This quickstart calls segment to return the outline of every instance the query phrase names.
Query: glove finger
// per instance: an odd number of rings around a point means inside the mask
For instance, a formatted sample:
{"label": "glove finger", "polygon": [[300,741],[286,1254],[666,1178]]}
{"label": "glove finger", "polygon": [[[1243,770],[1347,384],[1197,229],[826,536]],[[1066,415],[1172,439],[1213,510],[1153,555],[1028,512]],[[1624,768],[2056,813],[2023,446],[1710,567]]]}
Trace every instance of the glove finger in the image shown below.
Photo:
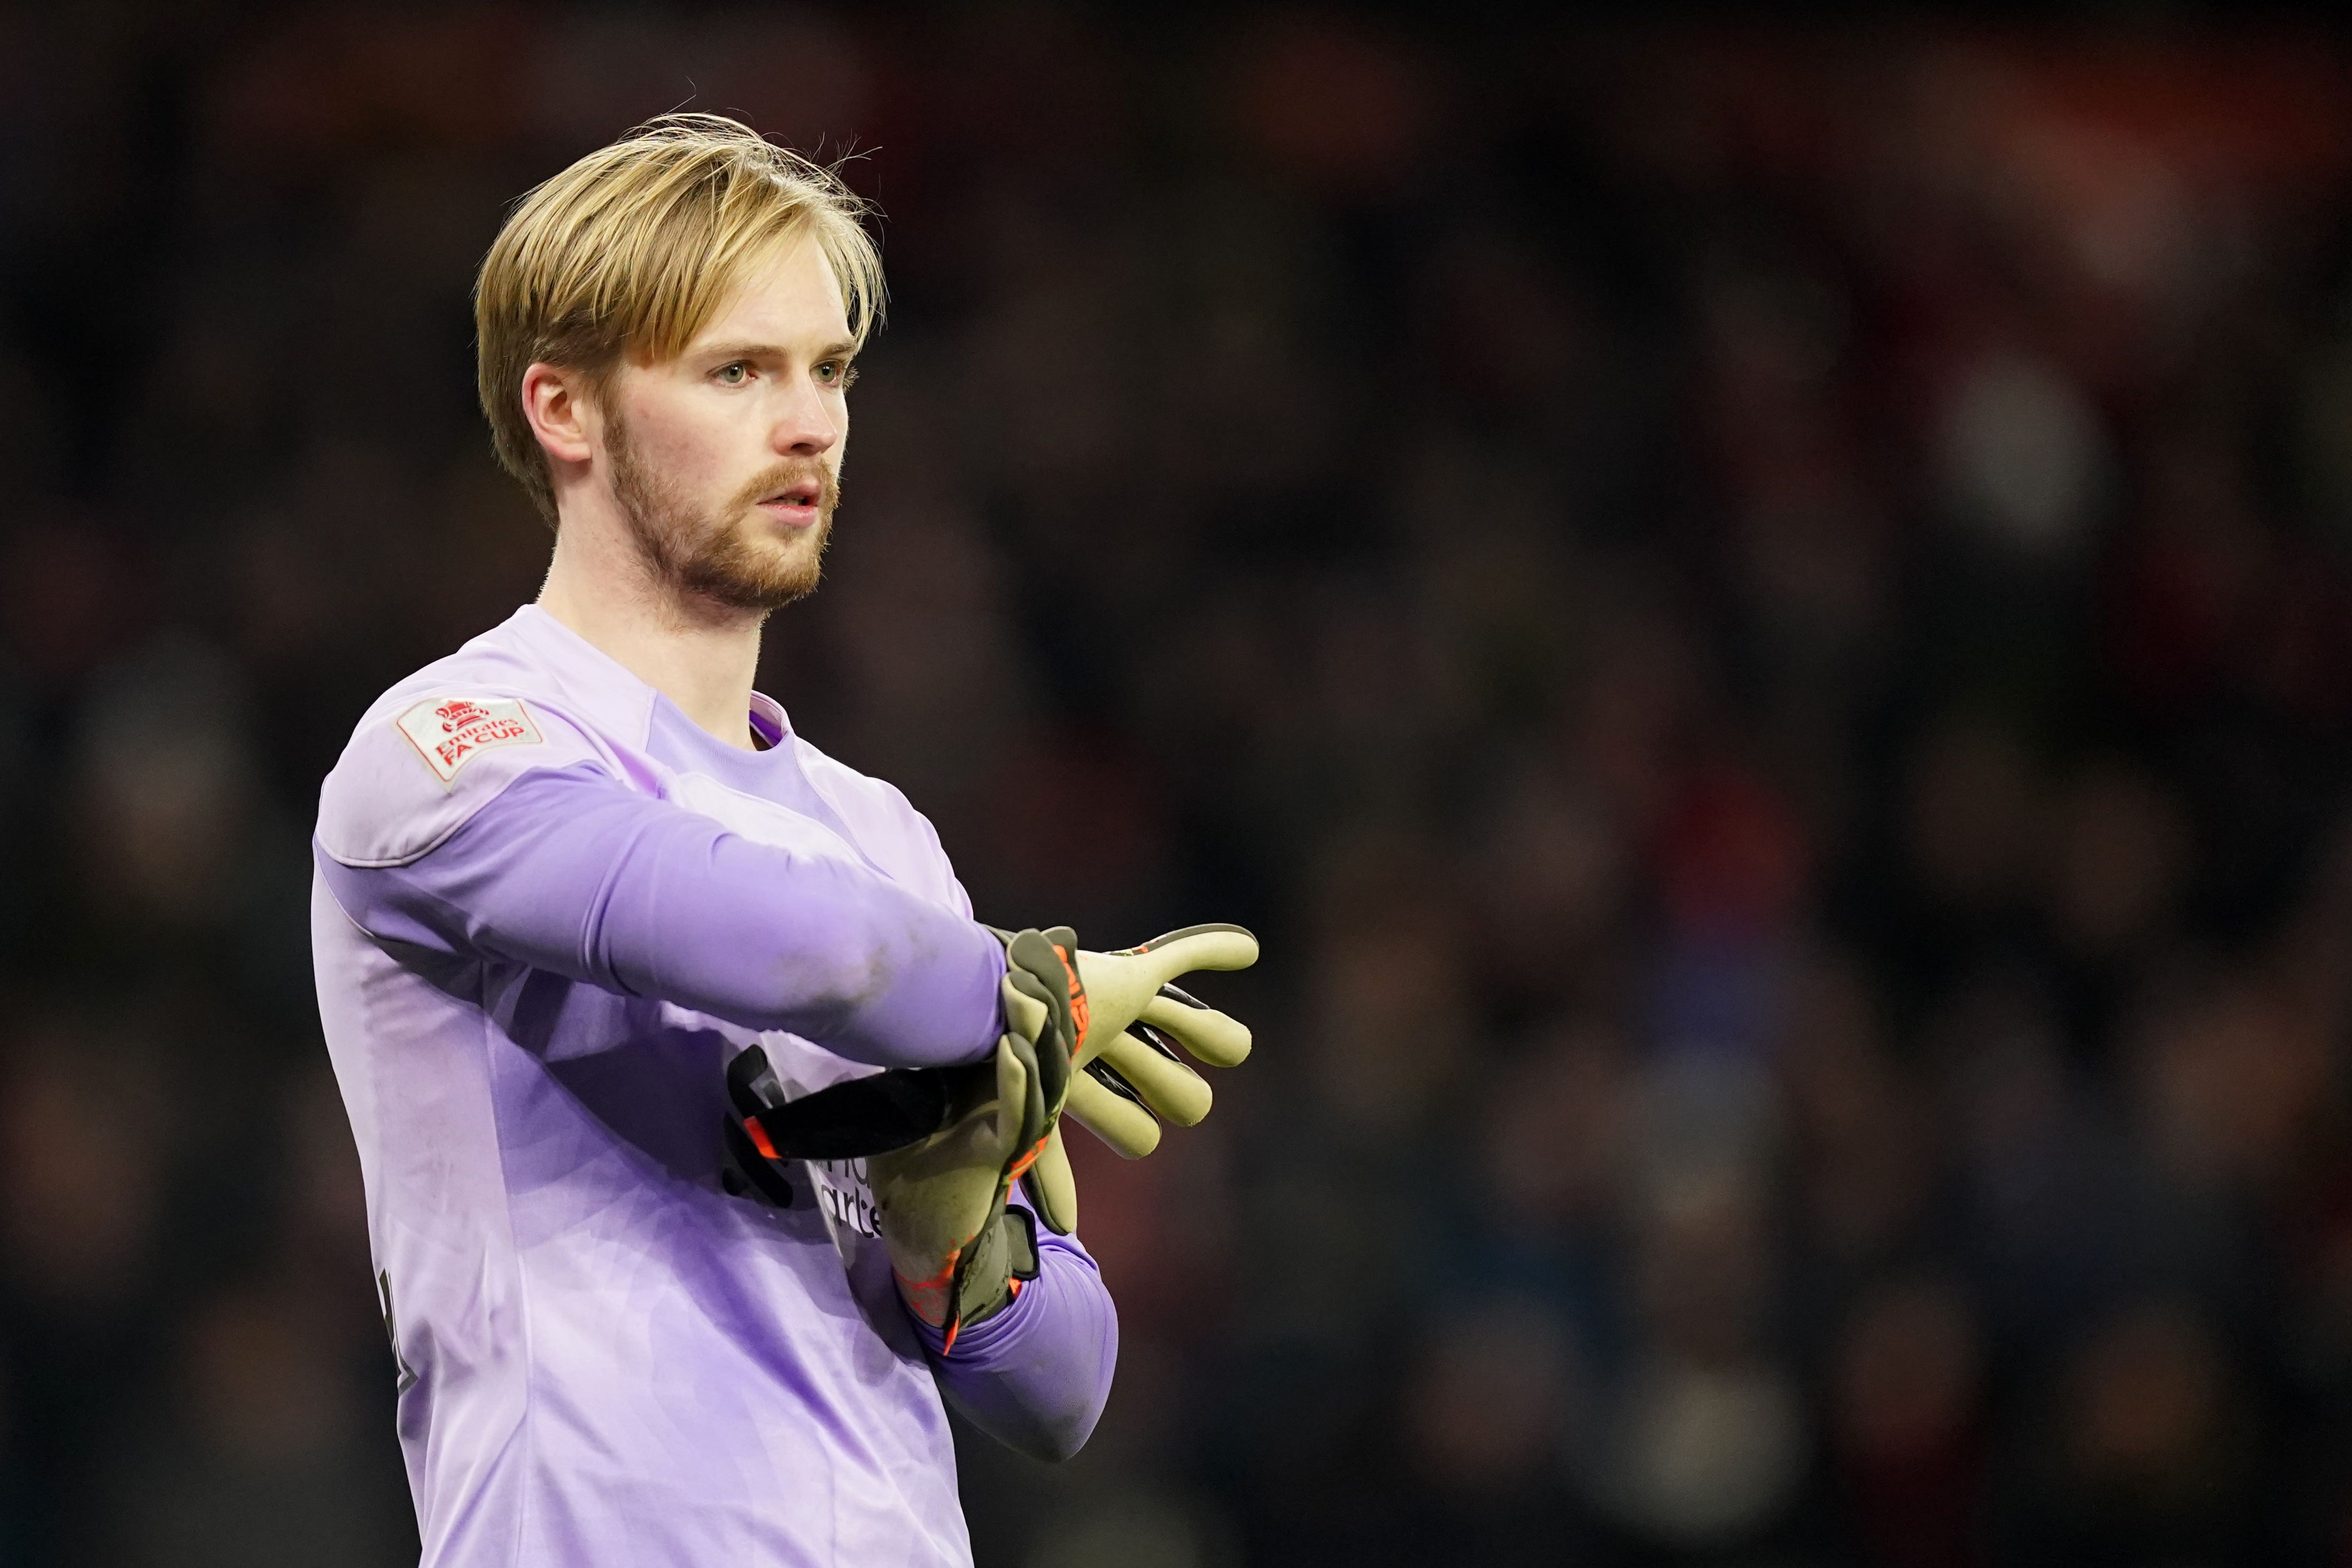
{"label": "glove finger", "polygon": [[1249,1056],[1253,1043],[1250,1029],[1229,1016],[1202,1005],[1171,984],[1144,1005],[1138,1021],[1166,1034],[1199,1060],[1214,1067],[1236,1066]]}
{"label": "glove finger", "polygon": [[1003,1158],[1010,1160],[1041,1135],[1031,1131],[1044,1122],[1040,1109],[1035,1104],[1035,1082],[1027,1042],[1010,1033],[1000,1037],[995,1061],[996,1091],[995,1112],[995,1136]]}
{"label": "glove finger", "polygon": [[1100,1058],[1133,1087],[1146,1108],[1160,1119],[1184,1126],[1195,1125],[1208,1114],[1214,1094],[1205,1079],[1181,1062],[1159,1051],[1132,1034],[1124,1034],[1105,1047]]}
{"label": "glove finger", "polygon": [[1158,1121],[1140,1105],[1121,1096],[1088,1073],[1074,1076],[1065,1113],[1066,1120],[1075,1120],[1123,1158],[1133,1160],[1150,1153],[1158,1145],[1162,1133]]}
{"label": "glove finger", "polygon": [[1000,994],[1006,1030],[1034,1041],[1050,1023],[1050,1003],[1036,978],[1021,970],[1009,970],[1000,984]]}
{"label": "glove finger", "polygon": [[1260,952],[1258,940],[1243,927],[1227,924],[1209,924],[1181,928],[1116,955],[1149,959],[1149,969],[1161,984],[1195,970],[1229,971],[1248,968],[1256,962]]}
{"label": "glove finger", "polygon": [[1083,1061],[1093,1055],[1083,1045],[1098,1041],[1104,1045],[1134,1022],[1148,1001],[1175,976],[1198,969],[1244,968],[1257,958],[1256,939],[1237,926],[1202,926],[1183,929],[1125,952],[1081,954],[1091,1026],[1078,1054]]}
{"label": "glove finger", "polygon": [[1024,1186],[1041,1221],[1057,1235],[1068,1236],[1075,1231],[1077,1215],[1077,1200],[1075,1178],[1057,1124],[1047,1136],[1038,1157],[1024,1178]]}
{"label": "glove finger", "polygon": [[1047,1004],[1051,1021],[1049,1028],[1024,1031],[1034,1044],[1036,1073],[1049,1112],[1057,1113],[1065,1096],[1072,1053],[1087,1032],[1087,997],[1075,967],[1076,936],[1066,928],[1057,927],[1049,931],[1023,931],[1007,946],[1007,984]]}

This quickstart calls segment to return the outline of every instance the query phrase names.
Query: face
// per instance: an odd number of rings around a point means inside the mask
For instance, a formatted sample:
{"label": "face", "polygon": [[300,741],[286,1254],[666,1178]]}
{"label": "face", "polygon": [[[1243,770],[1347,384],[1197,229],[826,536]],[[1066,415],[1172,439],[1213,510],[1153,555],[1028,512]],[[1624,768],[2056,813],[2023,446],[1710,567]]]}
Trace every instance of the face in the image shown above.
{"label": "face", "polygon": [[815,586],[838,493],[838,476],[847,428],[845,397],[854,351],[839,287],[818,246],[804,241],[754,273],[675,360],[646,363],[625,358],[607,392],[604,426],[613,490],[637,547],[657,579],[677,591],[734,609],[767,611],[803,596]]}

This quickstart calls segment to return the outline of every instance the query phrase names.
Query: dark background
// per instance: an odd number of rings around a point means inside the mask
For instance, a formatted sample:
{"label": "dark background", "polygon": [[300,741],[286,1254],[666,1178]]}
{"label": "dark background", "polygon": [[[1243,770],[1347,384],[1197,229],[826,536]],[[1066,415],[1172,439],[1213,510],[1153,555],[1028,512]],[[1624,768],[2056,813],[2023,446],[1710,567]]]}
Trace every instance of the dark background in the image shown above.
{"label": "dark background", "polygon": [[2352,50],[2304,23],[2106,6],[2075,22],[1701,19],[1582,27],[1456,15],[971,5],[920,11],[54,5],[0,11],[0,1563],[366,1565],[415,1560],[354,1158],[317,1029],[303,921],[315,789],[368,700],[531,595],[549,540],[492,460],[472,395],[468,283],[507,203],[585,150],[670,107],[728,110],[846,170],[883,210],[892,319],[867,358],[828,585],[773,625],[761,683],[828,752],[899,784],[934,819],[987,920],[1073,922],[1094,947],[1210,918],[1257,928],[1266,962],[1201,988],[1259,1030],[1209,1124],[1126,1166],[1077,1135],[1087,1239],[1121,1304],[1120,1381],[1093,1446],[1057,1471],[968,1445],[964,1489],[982,1565],[2323,1563],[2352,1556],[2352,1172],[2345,1143],[2352,933]]}

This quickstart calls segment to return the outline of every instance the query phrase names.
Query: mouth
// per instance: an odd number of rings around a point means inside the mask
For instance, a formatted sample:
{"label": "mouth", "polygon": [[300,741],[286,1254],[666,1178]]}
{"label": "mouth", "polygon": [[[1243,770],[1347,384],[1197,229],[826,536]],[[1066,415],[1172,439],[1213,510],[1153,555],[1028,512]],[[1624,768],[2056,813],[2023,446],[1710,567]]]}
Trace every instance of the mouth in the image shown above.
{"label": "mouth", "polygon": [[823,498],[823,486],[814,477],[794,480],[760,499],[756,505],[764,512],[779,522],[796,528],[808,526],[816,521]]}

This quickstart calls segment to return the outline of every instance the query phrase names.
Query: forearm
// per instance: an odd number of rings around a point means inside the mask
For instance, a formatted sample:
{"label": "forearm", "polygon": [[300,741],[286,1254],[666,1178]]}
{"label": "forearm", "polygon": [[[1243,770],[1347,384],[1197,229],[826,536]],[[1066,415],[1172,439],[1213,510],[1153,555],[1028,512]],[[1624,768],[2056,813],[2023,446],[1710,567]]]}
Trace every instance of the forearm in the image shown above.
{"label": "forearm", "polygon": [[628,994],[659,998],[756,1029],[790,1030],[852,1059],[886,1066],[925,1067],[969,1061],[985,1053],[998,1034],[1002,947],[982,927],[913,895],[860,864],[755,843],[693,813],[614,787],[585,769],[567,768],[524,775],[427,853],[402,866],[351,867],[320,849],[316,857],[331,892],[353,921],[376,937],[451,952],[509,958]]}
{"label": "forearm", "polygon": [[1074,1242],[1041,1229],[1038,1234],[1040,1275],[996,1314],[961,1327],[952,1355],[941,1355],[942,1332],[914,1319],[945,1395],[956,1409],[992,1437],[1033,1458],[1056,1462],[1074,1456],[1090,1436],[1107,1400],[1118,1356],[1117,1310],[1091,1258]]}

